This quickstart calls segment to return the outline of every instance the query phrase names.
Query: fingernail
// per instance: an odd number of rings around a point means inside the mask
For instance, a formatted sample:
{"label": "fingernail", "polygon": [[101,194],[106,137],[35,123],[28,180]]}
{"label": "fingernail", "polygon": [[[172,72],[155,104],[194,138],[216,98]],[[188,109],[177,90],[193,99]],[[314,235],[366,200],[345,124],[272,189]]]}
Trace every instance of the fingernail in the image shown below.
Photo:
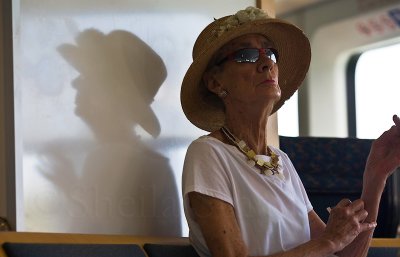
{"label": "fingernail", "polygon": [[332,209],[330,208],[332,207],[328,207],[325,209],[329,212],[327,213],[330,213]]}
{"label": "fingernail", "polygon": [[377,226],[377,222],[372,222],[368,225],[372,228],[375,228]]}

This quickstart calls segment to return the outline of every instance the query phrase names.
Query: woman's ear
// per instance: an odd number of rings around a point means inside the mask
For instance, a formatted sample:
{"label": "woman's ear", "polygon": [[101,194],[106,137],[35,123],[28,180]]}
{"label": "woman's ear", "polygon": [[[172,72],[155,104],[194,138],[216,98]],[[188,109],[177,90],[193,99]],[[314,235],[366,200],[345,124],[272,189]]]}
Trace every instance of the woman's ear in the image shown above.
{"label": "woman's ear", "polygon": [[222,86],[219,82],[216,75],[216,70],[214,69],[213,69],[206,71],[203,75],[203,82],[208,89],[210,91],[218,95],[218,93],[222,91]]}

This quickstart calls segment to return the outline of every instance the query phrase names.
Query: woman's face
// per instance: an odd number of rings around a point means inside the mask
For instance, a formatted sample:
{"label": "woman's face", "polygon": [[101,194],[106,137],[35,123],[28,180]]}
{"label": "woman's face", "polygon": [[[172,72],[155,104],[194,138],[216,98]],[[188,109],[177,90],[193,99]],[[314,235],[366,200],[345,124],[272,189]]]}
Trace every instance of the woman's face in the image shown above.
{"label": "woman's face", "polygon": [[273,105],[281,98],[281,91],[278,82],[278,68],[277,64],[263,53],[259,53],[259,59],[255,62],[237,62],[231,58],[223,59],[238,50],[245,48],[273,48],[273,44],[263,36],[256,34],[249,34],[237,38],[231,41],[226,45],[220,49],[216,56],[216,64],[221,60],[225,60],[218,66],[213,74],[212,79],[207,82],[208,88],[213,92],[217,94],[224,90],[228,92],[227,96],[223,98],[226,107],[232,104],[236,106],[241,105],[246,105],[257,108],[262,108],[266,106],[270,106],[272,111]]}

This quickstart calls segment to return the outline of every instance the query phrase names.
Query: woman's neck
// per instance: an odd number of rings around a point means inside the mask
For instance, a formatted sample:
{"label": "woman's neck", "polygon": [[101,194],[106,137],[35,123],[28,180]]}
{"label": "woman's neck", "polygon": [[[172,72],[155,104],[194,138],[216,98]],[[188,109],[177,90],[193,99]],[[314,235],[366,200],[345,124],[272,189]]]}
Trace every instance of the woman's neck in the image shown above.
{"label": "woman's neck", "polygon": [[260,113],[253,112],[227,111],[226,116],[225,125],[228,129],[237,139],[242,140],[257,154],[261,154],[266,155],[267,153],[267,129],[266,131],[268,119],[270,112],[258,112]]}

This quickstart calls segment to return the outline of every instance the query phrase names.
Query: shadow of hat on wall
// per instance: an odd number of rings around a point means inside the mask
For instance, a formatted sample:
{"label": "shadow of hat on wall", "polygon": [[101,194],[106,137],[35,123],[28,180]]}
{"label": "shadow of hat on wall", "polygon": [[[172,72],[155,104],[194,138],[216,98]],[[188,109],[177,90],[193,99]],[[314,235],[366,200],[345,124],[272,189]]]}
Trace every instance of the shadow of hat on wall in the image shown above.
{"label": "shadow of hat on wall", "polygon": [[167,75],[166,67],[159,55],[143,41],[132,33],[120,30],[116,30],[106,34],[94,29],[89,29],[80,33],[75,40],[77,44],[64,44],[57,48],[60,53],[80,74],[78,78],[74,80],[73,85],[77,89],[76,104],[76,114],[86,121],[97,135],[107,136],[111,133],[116,133],[116,126],[124,127],[128,129],[137,124],[155,138],[160,134],[160,125],[157,118],[150,105]]}

